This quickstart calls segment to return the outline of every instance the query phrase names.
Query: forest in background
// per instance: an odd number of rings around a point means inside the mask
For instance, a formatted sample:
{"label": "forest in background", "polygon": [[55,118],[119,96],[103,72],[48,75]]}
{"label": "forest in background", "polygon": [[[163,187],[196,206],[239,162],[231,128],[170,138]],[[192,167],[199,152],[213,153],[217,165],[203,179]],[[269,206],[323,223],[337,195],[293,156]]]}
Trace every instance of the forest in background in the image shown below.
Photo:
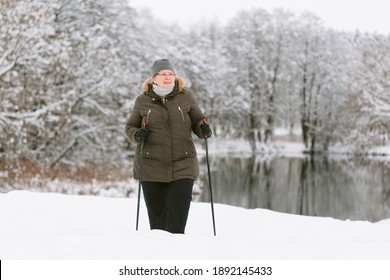
{"label": "forest in background", "polygon": [[341,145],[351,154],[364,154],[372,147],[388,145],[390,129],[390,35],[355,32],[342,32],[326,28],[319,17],[311,13],[297,14],[281,9],[270,12],[259,8],[240,12],[227,24],[222,26],[216,22],[199,22],[187,30],[177,25],[168,25],[158,20],[146,11],[135,10],[124,0],[0,0],[0,170],[19,170],[19,175],[37,172],[37,167],[85,170],[84,175],[91,168],[95,171],[91,177],[103,176],[107,170],[116,170],[112,175],[118,176],[118,172],[131,161],[132,147],[124,137],[124,126],[136,96],[141,93],[141,83],[150,76],[150,67],[155,59],[165,57],[172,61],[179,76],[183,77],[206,114],[216,139],[248,139],[255,154],[258,148],[272,143],[276,129],[282,128],[292,135],[298,133],[309,153],[326,153],[332,146]]}

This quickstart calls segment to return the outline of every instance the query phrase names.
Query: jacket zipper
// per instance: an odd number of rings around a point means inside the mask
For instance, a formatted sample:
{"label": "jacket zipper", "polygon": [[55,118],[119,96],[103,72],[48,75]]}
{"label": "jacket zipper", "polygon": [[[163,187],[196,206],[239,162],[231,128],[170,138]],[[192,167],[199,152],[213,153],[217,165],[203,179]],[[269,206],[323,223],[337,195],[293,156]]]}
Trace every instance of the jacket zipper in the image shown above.
{"label": "jacket zipper", "polygon": [[146,121],[144,124],[144,128],[145,127],[149,124],[149,119],[151,111],[151,110],[150,108],[147,114]]}
{"label": "jacket zipper", "polygon": [[185,120],[183,112],[180,106],[178,106],[178,108],[181,114],[183,121],[184,123],[185,121]]}

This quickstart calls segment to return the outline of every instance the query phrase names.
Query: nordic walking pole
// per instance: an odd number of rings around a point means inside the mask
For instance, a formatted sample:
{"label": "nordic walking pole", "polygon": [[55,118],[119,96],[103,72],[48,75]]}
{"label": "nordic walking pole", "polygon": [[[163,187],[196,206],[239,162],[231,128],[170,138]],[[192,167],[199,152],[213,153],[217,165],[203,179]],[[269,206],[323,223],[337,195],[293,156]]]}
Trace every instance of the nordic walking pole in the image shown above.
{"label": "nordic walking pole", "polygon": [[[210,194],[211,208],[212,214],[213,228],[214,232],[214,236],[216,236],[216,235],[215,216],[214,215],[213,196],[212,192],[211,175],[210,168],[208,151],[208,147],[207,136],[205,136],[204,139],[205,139],[206,153],[206,159],[208,174],[209,188]],[[207,124],[206,118],[203,119],[203,124]]]}
{"label": "nordic walking pole", "polygon": [[[138,195],[137,208],[136,225],[136,231],[138,231],[139,217],[140,207],[140,203],[141,185],[143,169],[143,165],[144,145],[144,141],[143,139],[141,144],[140,159],[140,175],[138,189]],[[143,127],[146,128],[147,124],[148,123],[144,122]]]}

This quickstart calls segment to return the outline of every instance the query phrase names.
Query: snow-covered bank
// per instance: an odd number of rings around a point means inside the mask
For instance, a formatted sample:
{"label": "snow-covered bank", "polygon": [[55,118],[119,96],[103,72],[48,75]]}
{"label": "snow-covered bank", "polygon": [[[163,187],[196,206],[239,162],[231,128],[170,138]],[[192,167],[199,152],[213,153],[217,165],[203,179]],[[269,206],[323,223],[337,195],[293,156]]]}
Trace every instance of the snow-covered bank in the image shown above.
{"label": "snow-covered bank", "polygon": [[[276,157],[280,156],[287,157],[305,157],[308,151],[301,140],[295,140],[293,141],[289,138],[301,138],[299,134],[288,135],[286,131],[278,130],[276,134],[277,139],[268,144],[260,143],[256,143],[256,148],[255,155],[263,157]],[[222,139],[214,137],[209,140],[209,146],[210,154],[214,155],[243,156],[253,156],[253,153],[251,145],[249,141],[242,139]],[[371,159],[390,160],[390,146],[375,146],[369,147],[365,150],[358,151],[351,145],[338,143],[328,148],[327,155],[335,157],[343,156],[348,157],[361,156],[365,156]],[[196,145],[200,155],[204,155],[205,151],[201,145]],[[199,139],[196,143],[203,143]]]}
{"label": "snow-covered bank", "polygon": [[289,214],[284,214],[262,209],[249,210],[220,204],[215,205],[217,236],[213,237],[210,204],[204,203],[192,202],[186,235],[175,235],[160,231],[149,231],[146,210],[141,203],[140,230],[135,232],[136,198],[111,198],[14,191],[5,194],[0,194],[0,259],[160,259],[205,260],[218,259],[222,260],[249,259],[390,259],[390,219],[376,223],[335,220],[331,218],[308,217]]}
{"label": "snow-covered bank", "polygon": [[[242,139],[227,139],[211,138],[208,143],[210,152],[210,154],[215,155],[242,156],[246,155],[253,156],[252,148],[249,141]],[[302,142],[281,141],[277,141],[267,145],[265,144],[257,143],[256,148],[256,152],[258,155],[269,156],[296,156],[300,157],[304,156],[303,151],[304,153],[305,148]],[[205,150],[199,145],[197,145],[197,150],[200,155],[205,155]],[[199,140],[196,142],[201,143]]]}

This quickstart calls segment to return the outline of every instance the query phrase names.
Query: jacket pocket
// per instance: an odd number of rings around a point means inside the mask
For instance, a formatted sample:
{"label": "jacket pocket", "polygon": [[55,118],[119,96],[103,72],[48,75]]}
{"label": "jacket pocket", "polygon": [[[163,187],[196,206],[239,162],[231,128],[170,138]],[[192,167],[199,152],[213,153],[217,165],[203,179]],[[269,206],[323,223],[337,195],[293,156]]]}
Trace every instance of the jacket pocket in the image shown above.
{"label": "jacket pocket", "polygon": [[196,149],[194,144],[192,140],[186,140],[184,144],[184,156],[187,157],[195,157],[196,155]]}
{"label": "jacket pocket", "polygon": [[[160,150],[159,152],[158,149],[156,145],[150,145],[149,143],[145,142],[143,152],[143,158],[147,159],[160,160],[163,158]],[[137,151],[139,154],[140,156],[141,152],[140,145],[139,146],[138,144],[139,148]]]}
{"label": "jacket pocket", "polygon": [[185,119],[183,111],[179,105],[178,108],[178,109],[181,115],[183,123],[184,121],[185,123]]}
{"label": "jacket pocket", "polygon": [[178,105],[178,107],[179,119],[180,119],[182,123],[187,123],[185,122],[191,123],[189,114],[190,108],[190,104],[180,104],[182,105]]}

